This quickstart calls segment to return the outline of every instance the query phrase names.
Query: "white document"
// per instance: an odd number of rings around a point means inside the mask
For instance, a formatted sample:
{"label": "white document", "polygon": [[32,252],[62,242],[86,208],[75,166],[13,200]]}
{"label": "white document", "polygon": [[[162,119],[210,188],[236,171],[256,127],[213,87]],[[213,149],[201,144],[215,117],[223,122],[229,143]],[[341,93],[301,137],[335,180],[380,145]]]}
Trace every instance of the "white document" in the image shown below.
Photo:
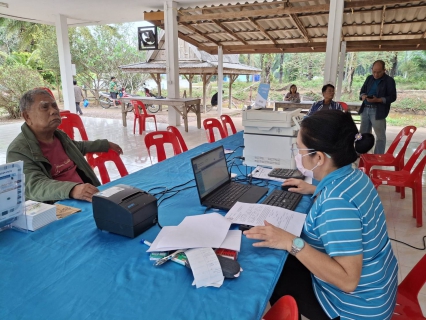
{"label": "white document", "polygon": [[232,250],[239,252],[240,252],[241,244],[242,231],[240,230],[229,230],[225,239],[219,248],[227,249]]}
{"label": "white document", "polygon": [[186,250],[185,253],[191,266],[191,269],[194,276],[194,280],[197,288],[208,286],[213,286],[217,287],[219,282],[220,286],[223,283],[224,279],[223,273],[218,259],[215,253],[212,248],[199,248],[195,249]]}
{"label": "white document", "polygon": [[254,226],[264,226],[264,222],[265,220],[274,225],[296,236],[300,236],[306,216],[306,214],[304,214],[278,207],[261,204],[252,204],[237,202],[228,212],[225,217],[233,223],[240,224],[244,224]]}
{"label": "white document", "polygon": [[228,219],[217,213],[192,216],[188,216],[177,226],[167,227],[163,227],[159,234],[152,244],[148,251],[148,252],[159,251],[164,251],[180,249],[195,248],[203,247],[218,248],[223,242],[229,230],[231,223]]}

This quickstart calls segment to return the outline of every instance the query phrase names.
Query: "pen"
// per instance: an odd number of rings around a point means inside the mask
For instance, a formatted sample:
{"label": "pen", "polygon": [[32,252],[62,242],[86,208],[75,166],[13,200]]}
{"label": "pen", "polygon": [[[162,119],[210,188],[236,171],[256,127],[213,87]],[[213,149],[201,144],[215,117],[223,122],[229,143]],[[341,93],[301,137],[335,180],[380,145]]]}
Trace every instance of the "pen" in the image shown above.
{"label": "pen", "polygon": [[178,250],[169,255],[165,257],[160,259],[154,264],[155,266],[159,266],[170,260],[175,257],[178,253],[184,252],[184,250]]}
{"label": "pen", "polygon": [[144,239],[141,239],[140,243],[142,244],[142,243],[148,246],[151,246],[152,244],[152,243]]}

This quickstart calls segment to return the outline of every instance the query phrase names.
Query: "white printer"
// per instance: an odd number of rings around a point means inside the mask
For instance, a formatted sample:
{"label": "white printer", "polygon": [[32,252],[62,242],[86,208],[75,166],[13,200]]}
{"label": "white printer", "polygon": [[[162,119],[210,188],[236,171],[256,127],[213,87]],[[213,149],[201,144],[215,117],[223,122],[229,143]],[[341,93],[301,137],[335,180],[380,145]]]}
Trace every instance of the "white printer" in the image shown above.
{"label": "white printer", "polygon": [[258,110],[248,110],[242,112],[242,123],[244,127],[244,150],[243,155],[245,159],[244,163],[249,166],[255,166],[260,165],[275,168],[281,168],[296,169],[295,162],[291,152],[292,144],[296,142],[296,139],[299,128],[299,122],[303,117],[301,114],[301,108],[295,109],[288,109],[284,111]]}

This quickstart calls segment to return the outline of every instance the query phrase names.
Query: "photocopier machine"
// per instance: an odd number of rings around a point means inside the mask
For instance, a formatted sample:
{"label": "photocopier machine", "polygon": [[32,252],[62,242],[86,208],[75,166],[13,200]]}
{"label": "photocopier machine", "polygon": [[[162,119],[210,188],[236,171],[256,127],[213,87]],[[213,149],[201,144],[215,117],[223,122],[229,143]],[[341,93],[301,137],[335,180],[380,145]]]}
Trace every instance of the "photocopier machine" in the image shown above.
{"label": "photocopier machine", "polygon": [[292,144],[296,143],[297,133],[300,128],[299,124],[303,117],[301,108],[289,108],[283,111],[275,111],[263,109],[255,109],[247,110],[242,112],[242,123],[244,127],[244,149],[243,153],[244,159],[244,163],[249,166],[256,166],[258,165],[276,168],[296,169],[295,161],[291,153]]}

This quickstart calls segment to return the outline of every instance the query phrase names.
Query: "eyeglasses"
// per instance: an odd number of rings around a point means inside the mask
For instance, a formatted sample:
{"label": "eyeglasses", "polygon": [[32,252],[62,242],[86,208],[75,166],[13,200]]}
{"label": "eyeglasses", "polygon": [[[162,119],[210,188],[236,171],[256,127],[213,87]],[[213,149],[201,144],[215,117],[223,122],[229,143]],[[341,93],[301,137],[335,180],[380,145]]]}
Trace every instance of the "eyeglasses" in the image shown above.
{"label": "eyeglasses", "polygon": [[[303,155],[302,156],[302,157],[307,155],[310,154],[317,152],[315,149],[309,148],[298,148],[296,143],[294,143],[293,142],[291,150],[293,159],[294,158],[299,154],[299,150],[304,150],[308,151],[310,150],[312,151],[307,153]],[[329,158],[331,158],[332,157],[328,154],[324,152],[323,153]]]}

